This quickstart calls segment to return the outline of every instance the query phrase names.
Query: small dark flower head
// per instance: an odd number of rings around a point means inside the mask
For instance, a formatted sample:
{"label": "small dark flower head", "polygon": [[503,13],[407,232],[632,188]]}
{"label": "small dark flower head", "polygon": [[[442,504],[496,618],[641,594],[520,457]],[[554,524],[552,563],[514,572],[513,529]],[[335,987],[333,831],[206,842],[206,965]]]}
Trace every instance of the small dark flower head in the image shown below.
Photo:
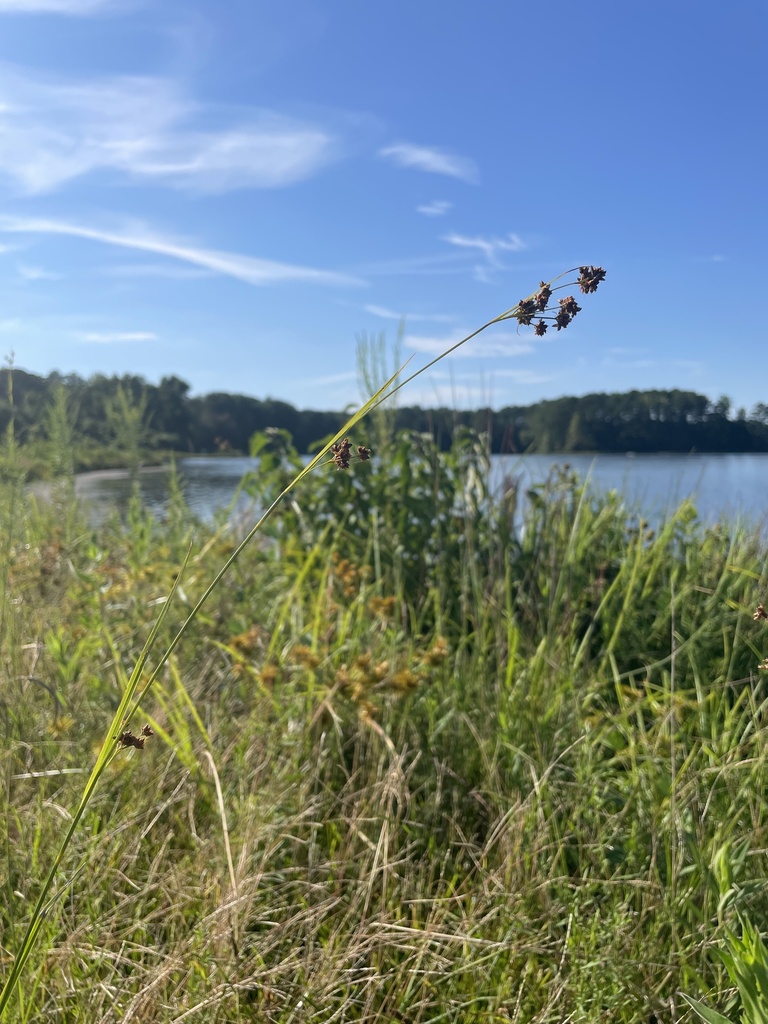
{"label": "small dark flower head", "polygon": [[537,311],[537,303],[532,299],[522,299],[518,305],[518,313],[514,314],[520,325],[526,326],[531,324],[534,316]]}
{"label": "small dark flower head", "polygon": [[540,336],[544,336],[548,328],[546,323],[542,318],[535,324],[534,331],[535,335]]}
{"label": "small dark flower head", "polygon": [[370,460],[372,456],[372,450],[368,448],[361,445],[357,447],[357,454],[359,459],[364,462]]}
{"label": "small dark flower head", "polygon": [[332,460],[336,465],[338,470],[345,470],[349,468],[351,455],[351,443],[348,438],[344,438],[341,442],[335,443],[331,446]]}
{"label": "small dark flower head", "polygon": [[143,749],[145,745],[145,734],[138,737],[129,731],[126,731],[116,738],[121,747],[126,747],[131,746],[137,749]]}
{"label": "small dark flower head", "polygon": [[546,309],[552,294],[552,290],[546,282],[541,281],[539,291],[536,296],[535,301],[536,306],[539,311],[543,311]]}
{"label": "small dark flower head", "polygon": [[598,285],[606,278],[606,272],[602,267],[586,266],[580,268],[580,275],[578,282],[582,292],[586,294],[593,293],[597,290]]}
{"label": "small dark flower head", "polygon": [[566,312],[571,318],[575,317],[577,313],[581,311],[581,307],[576,302],[572,295],[559,300],[559,304],[562,310]]}
{"label": "small dark flower head", "polygon": [[765,608],[763,604],[759,604],[753,614],[753,620],[758,621],[768,619],[768,613]]}
{"label": "small dark flower head", "polygon": [[558,331],[567,327],[571,321],[572,317],[568,312],[563,309],[562,308],[554,318],[556,327]]}

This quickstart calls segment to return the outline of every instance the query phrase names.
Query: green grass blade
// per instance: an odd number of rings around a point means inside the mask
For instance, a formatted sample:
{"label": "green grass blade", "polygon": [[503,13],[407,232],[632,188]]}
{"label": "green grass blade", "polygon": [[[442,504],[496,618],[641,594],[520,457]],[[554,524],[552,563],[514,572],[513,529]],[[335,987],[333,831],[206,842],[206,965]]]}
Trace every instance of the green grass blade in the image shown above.
{"label": "green grass blade", "polygon": [[692,1008],[706,1024],[734,1024],[736,1023],[718,1012],[707,1007],[697,1000],[683,993],[683,997]]}

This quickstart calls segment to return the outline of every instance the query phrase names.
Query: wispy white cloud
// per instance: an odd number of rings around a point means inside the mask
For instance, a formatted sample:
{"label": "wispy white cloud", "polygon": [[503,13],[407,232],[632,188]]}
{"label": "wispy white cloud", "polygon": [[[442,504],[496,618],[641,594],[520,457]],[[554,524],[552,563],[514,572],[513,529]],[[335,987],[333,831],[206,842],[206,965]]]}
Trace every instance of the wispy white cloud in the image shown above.
{"label": "wispy white cloud", "polygon": [[506,252],[523,252],[528,246],[518,234],[510,233],[504,238],[487,238],[480,236],[468,236],[455,233],[451,233],[443,236],[443,240],[455,246],[463,248],[476,249],[483,253],[490,265],[499,266],[499,253]]}
{"label": "wispy white cloud", "polygon": [[158,336],[154,333],[150,332],[134,331],[119,331],[93,332],[80,332],[77,336],[80,341],[91,343],[106,344],[140,342],[156,341]]}
{"label": "wispy white cloud", "polygon": [[66,15],[87,15],[95,13],[110,6],[109,0],[0,0],[0,13],[50,13]]}
{"label": "wispy white cloud", "polygon": [[400,143],[379,149],[379,156],[390,160],[399,166],[452,177],[472,183],[477,181],[477,167],[471,159],[452,154],[439,149],[405,143]]}
{"label": "wispy white cloud", "polygon": [[439,254],[424,256],[408,257],[367,263],[357,267],[359,273],[374,276],[465,274],[464,256],[460,253],[444,252]]}
{"label": "wispy white cloud", "polygon": [[346,274],[252,257],[235,253],[202,248],[161,236],[141,226],[119,231],[101,229],[57,220],[0,216],[0,231],[19,233],[71,236],[119,247],[155,253],[209,270],[254,285],[266,285],[292,281],[337,286],[358,286],[364,284],[360,279]]}
{"label": "wispy white cloud", "polygon": [[[507,358],[528,354],[534,351],[533,343],[510,332],[498,332],[492,335],[474,339],[457,349],[454,355],[458,357],[487,358]],[[447,336],[429,336],[407,335],[404,339],[405,346],[416,351],[432,356],[438,355],[462,339],[464,334],[458,330]]]}
{"label": "wispy white cloud", "polygon": [[436,217],[445,215],[452,207],[453,203],[442,200],[434,200],[429,203],[417,206],[416,211],[426,216]]}
{"label": "wispy white cloud", "polygon": [[493,284],[495,281],[495,274],[486,264],[476,264],[473,269],[473,276],[476,281],[483,284]]}
{"label": "wispy white cloud", "polygon": [[145,263],[141,264],[126,264],[101,268],[100,272],[103,276],[118,278],[156,277],[167,279],[185,280],[207,278],[213,276],[213,272],[206,269],[158,263]]}
{"label": "wispy white cloud", "polygon": [[31,282],[45,280],[49,281],[60,280],[62,275],[37,266],[22,264],[17,267],[17,272],[23,280]]}
{"label": "wispy white cloud", "polygon": [[0,321],[0,332],[14,332],[19,330],[23,327],[21,318],[7,318]]}
{"label": "wispy white cloud", "polygon": [[[225,110],[210,111],[184,94],[177,84],[156,77],[114,77],[80,80],[34,77],[0,63],[0,178],[6,177],[26,194],[49,192],[76,178],[101,171],[203,193],[221,192],[237,188],[272,188],[290,185],[307,178],[339,155],[335,135],[321,126],[299,122],[270,111],[256,109],[236,116]],[[218,128],[205,128],[205,123],[215,113]]]}
{"label": "wispy white cloud", "polygon": [[449,314],[431,314],[399,313],[382,306],[370,304],[364,307],[365,311],[373,315],[383,319],[399,321],[404,320],[410,322],[423,321],[449,323],[454,321],[455,317]]}

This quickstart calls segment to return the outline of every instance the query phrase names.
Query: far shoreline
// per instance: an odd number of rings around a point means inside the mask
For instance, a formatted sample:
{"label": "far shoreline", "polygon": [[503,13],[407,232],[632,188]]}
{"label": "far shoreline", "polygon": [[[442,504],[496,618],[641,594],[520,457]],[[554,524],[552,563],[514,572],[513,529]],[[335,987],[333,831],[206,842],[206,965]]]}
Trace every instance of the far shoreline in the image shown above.
{"label": "far shoreline", "polygon": [[[114,468],[94,469],[75,473],[75,481],[80,480],[84,482],[91,480],[120,479],[130,478],[131,470],[125,467],[112,467]],[[139,475],[146,475],[170,471],[172,467],[172,463],[162,463],[160,464],[144,466],[140,467],[138,471]],[[45,483],[51,483],[51,481],[45,481]]]}

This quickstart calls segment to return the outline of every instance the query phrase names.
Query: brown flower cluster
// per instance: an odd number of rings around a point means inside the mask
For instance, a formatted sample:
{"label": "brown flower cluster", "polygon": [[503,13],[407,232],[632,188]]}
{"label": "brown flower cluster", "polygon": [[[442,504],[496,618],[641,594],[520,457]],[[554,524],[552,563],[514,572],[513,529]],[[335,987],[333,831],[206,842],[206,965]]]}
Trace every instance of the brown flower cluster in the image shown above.
{"label": "brown flower cluster", "polygon": [[[353,456],[352,451],[352,443],[347,437],[342,440],[343,441],[332,444],[330,449],[331,455],[331,460],[339,470],[345,470],[349,468]],[[360,445],[356,449],[355,456],[359,461],[364,462],[369,461],[372,456],[372,450]]]}
{"label": "brown flower cluster", "polygon": [[228,646],[234,651],[241,655],[248,656],[262,650],[266,647],[269,636],[268,631],[263,627],[257,624],[253,624],[248,629],[241,633],[231,637],[228,642]]}
{"label": "brown flower cluster", "polygon": [[606,271],[600,267],[588,266],[590,267],[582,266],[580,269],[580,276],[578,281],[581,291],[585,294],[589,294],[595,292],[598,286],[606,277]]}
{"label": "brown flower cluster", "polygon": [[367,715],[372,716],[376,709],[367,697],[374,691],[393,693],[402,696],[407,695],[428,682],[436,669],[449,658],[449,650],[445,637],[437,636],[427,650],[411,656],[412,666],[391,666],[388,660],[376,662],[369,653],[358,656],[350,666],[342,665],[335,673],[333,685],[355,704],[364,703]]}
{"label": "brown flower cluster", "polygon": [[140,750],[144,748],[146,739],[154,735],[153,731],[148,725],[144,725],[141,730],[139,737],[127,730],[116,738],[121,747],[126,747],[130,746]]}
{"label": "brown flower cluster", "polygon": [[342,556],[338,551],[334,551],[332,557],[332,580],[338,587],[343,597],[348,598],[354,597],[359,591],[361,584],[371,576],[371,566],[357,564],[347,558]]}
{"label": "brown flower cluster", "polygon": [[[549,284],[542,281],[539,289],[534,296],[520,301],[511,315],[522,326],[533,326],[535,335],[542,336],[546,334],[550,321],[558,331],[566,328],[581,309],[572,295],[559,299],[557,306],[549,306],[553,291]],[[594,293],[599,285],[605,278],[606,272],[602,267],[582,266],[579,270],[579,276],[576,282],[584,294]],[[540,317],[534,324],[535,316]]]}

